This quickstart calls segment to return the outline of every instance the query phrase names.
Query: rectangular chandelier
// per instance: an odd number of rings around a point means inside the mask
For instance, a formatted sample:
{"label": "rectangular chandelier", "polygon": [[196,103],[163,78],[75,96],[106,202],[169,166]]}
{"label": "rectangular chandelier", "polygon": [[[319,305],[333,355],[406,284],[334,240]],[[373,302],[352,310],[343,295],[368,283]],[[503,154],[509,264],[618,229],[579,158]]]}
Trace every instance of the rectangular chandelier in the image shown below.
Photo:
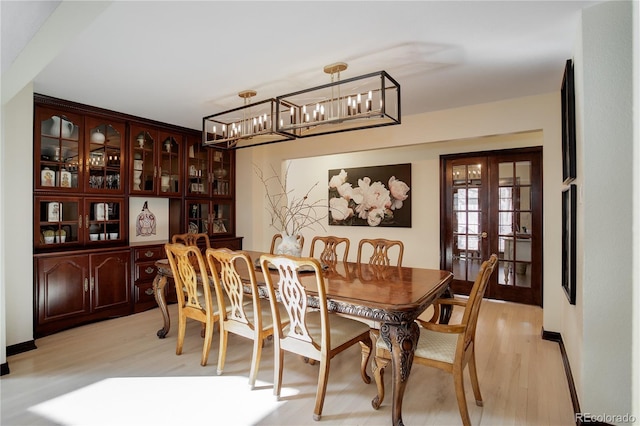
{"label": "rectangular chandelier", "polygon": [[401,124],[400,97],[400,85],[384,70],[356,77],[340,80],[340,72],[347,68],[347,64],[339,62],[325,67],[324,72],[331,75],[330,83],[265,100],[254,104],[251,100],[257,93],[252,90],[240,92],[239,96],[244,99],[244,106],[208,116],[203,118],[203,145],[223,149],[237,149],[326,134],[392,125]]}
{"label": "rectangular chandelier", "polygon": [[384,126],[401,124],[400,99],[400,86],[385,70],[360,76],[336,81],[316,87],[276,97],[277,133],[302,138],[326,134]]}
{"label": "rectangular chandelier", "polygon": [[203,145],[225,149],[236,149],[273,143],[293,139],[294,137],[277,131],[275,108],[275,99],[271,98],[254,104],[249,102],[251,97],[255,95],[255,91],[240,92],[239,96],[245,98],[245,105],[234,109],[208,116],[203,118]]}

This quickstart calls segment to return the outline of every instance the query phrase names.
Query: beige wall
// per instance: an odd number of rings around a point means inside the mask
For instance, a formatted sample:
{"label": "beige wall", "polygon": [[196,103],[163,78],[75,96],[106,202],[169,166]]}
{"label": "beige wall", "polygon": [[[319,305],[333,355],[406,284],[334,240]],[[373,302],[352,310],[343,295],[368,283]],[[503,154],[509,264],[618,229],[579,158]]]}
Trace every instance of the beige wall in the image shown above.
{"label": "beige wall", "polygon": [[[407,117],[401,125],[325,136],[237,151],[238,235],[245,236],[244,247],[250,249],[267,249],[274,230],[269,227],[269,219],[263,203],[264,191],[252,169],[253,163],[268,171],[272,165],[278,169],[284,160],[293,160],[289,187],[305,191],[315,182],[326,183],[328,168],[403,163],[412,162],[413,210],[413,229],[376,229],[376,235],[401,237],[407,246],[405,258],[408,265],[435,267],[439,266],[439,193],[438,160],[440,155],[461,152],[529,146],[543,146],[544,206],[543,228],[544,240],[544,328],[551,331],[562,331],[562,310],[566,300],[559,283],[560,271],[560,192],[562,188],[560,114],[559,92]],[[369,233],[367,228],[341,229],[337,232],[357,240]],[[317,190],[317,198],[327,198],[326,187]],[[317,234],[326,233],[319,227]],[[304,235],[308,238],[314,234],[310,232]],[[261,216],[254,212],[264,212]]]}

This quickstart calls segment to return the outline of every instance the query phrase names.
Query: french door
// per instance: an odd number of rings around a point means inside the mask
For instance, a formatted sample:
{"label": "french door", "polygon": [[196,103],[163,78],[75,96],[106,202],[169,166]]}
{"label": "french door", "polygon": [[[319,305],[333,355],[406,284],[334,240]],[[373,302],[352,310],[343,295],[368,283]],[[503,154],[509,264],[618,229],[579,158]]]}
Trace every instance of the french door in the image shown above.
{"label": "french door", "polygon": [[441,210],[442,250],[441,267],[454,273],[452,287],[455,293],[468,295],[481,264],[494,252],[499,256],[498,268],[491,277],[485,297],[542,306],[542,148],[525,148],[511,150],[441,156]]}

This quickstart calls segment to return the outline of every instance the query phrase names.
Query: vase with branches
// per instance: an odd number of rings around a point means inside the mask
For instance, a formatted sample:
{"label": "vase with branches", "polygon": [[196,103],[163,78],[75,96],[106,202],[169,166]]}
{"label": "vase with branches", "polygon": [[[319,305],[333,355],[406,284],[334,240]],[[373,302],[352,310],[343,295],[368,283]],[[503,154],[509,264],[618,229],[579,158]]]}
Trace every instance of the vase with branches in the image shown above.
{"label": "vase with branches", "polygon": [[312,228],[317,224],[324,228],[320,222],[327,217],[327,207],[322,200],[310,201],[309,194],[318,186],[318,182],[311,186],[301,197],[294,195],[295,190],[287,188],[287,184],[290,162],[282,178],[271,165],[272,174],[267,177],[257,165],[253,165],[255,172],[265,189],[266,208],[270,215],[270,225],[282,234],[282,241],[276,250],[276,254],[288,254],[300,256],[302,249],[298,241],[298,237],[303,229]]}

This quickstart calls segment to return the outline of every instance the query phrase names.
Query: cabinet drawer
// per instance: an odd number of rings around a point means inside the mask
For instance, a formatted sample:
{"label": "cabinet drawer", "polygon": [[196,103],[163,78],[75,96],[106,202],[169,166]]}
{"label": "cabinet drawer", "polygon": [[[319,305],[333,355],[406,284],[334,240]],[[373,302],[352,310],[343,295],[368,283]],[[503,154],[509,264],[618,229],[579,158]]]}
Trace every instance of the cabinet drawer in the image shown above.
{"label": "cabinet drawer", "polygon": [[152,282],[144,282],[140,283],[135,283],[135,302],[138,303],[151,302],[155,302],[155,298],[153,292],[153,286]]}
{"label": "cabinet drawer", "polygon": [[164,246],[149,246],[147,247],[142,247],[134,249],[134,260],[136,263],[140,261],[158,260],[166,257]]}
{"label": "cabinet drawer", "polygon": [[150,262],[142,262],[136,263],[134,267],[135,271],[134,279],[136,283],[146,281],[151,281],[155,278],[157,273],[157,269],[155,265],[155,260]]}

